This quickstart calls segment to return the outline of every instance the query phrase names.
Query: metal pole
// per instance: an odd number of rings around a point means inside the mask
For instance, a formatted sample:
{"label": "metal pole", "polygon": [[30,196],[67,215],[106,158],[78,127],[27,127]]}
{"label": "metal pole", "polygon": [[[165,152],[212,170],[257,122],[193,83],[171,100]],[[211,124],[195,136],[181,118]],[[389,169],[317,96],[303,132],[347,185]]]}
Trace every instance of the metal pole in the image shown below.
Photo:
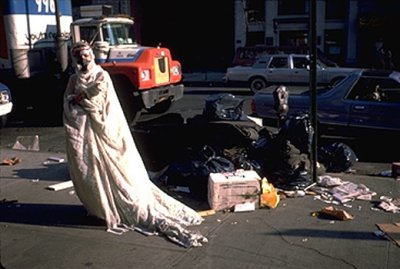
{"label": "metal pole", "polygon": [[311,157],[313,182],[316,182],[317,176],[317,139],[318,135],[317,124],[317,87],[316,89],[317,74],[316,70],[317,54],[316,21],[316,0],[310,0],[309,27],[310,35],[309,33],[310,61],[310,104],[311,102],[310,111],[310,119],[312,127],[314,131],[312,137],[310,157]]}
{"label": "metal pole", "polygon": [[67,70],[68,64],[68,50],[66,38],[65,39],[62,35],[61,28],[60,16],[61,18],[61,13],[59,9],[59,5],[58,0],[54,0],[56,15],[55,13],[56,18],[57,34],[57,44],[56,51],[57,59],[59,66],[59,71],[63,72]]}

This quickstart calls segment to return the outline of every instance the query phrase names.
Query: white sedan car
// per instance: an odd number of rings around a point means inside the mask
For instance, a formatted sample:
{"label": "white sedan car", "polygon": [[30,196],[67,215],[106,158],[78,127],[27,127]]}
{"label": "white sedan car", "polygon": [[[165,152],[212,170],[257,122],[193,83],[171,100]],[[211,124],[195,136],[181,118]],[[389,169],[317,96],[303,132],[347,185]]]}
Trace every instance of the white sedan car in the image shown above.
{"label": "white sedan car", "polygon": [[[251,66],[241,66],[229,67],[224,77],[224,82],[247,83],[250,89],[255,92],[267,87],[272,84],[297,85],[305,85],[309,84],[310,72],[309,64],[310,62],[309,55],[297,54],[267,54],[262,56]],[[317,60],[317,85],[334,85],[349,74],[355,71],[362,70],[359,68],[337,67],[329,67]]]}

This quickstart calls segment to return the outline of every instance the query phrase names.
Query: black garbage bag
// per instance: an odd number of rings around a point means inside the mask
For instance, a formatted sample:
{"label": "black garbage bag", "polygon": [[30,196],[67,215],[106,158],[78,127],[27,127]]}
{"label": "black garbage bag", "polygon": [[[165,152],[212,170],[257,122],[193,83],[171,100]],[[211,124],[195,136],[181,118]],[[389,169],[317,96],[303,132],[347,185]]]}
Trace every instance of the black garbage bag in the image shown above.
{"label": "black garbage bag", "polygon": [[203,115],[206,119],[211,120],[240,120],[243,114],[243,106],[244,100],[237,98],[231,94],[217,94],[211,95],[205,100],[205,106],[203,110]]}
{"label": "black garbage bag", "polygon": [[308,186],[312,183],[311,164],[307,154],[304,154],[287,140],[286,145],[278,156],[279,156],[280,162],[277,163],[277,169],[273,172],[273,176],[271,180],[276,186],[282,189],[290,190],[297,189],[303,189]]}
{"label": "black garbage bag", "polygon": [[298,149],[303,153],[310,154],[311,150],[312,140],[314,133],[314,129],[312,126],[309,115],[308,113],[301,113],[288,116],[284,123],[284,124],[279,131],[278,136],[277,134],[279,140],[284,141],[288,140]]}
{"label": "black garbage bag", "polygon": [[346,144],[342,142],[336,142],[320,148],[318,156],[319,161],[325,166],[327,172],[345,172],[349,170],[358,160],[358,159],[355,153],[351,148],[351,147]]}
{"label": "black garbage bag", "polygon": [[189,182],[189,188],[191,193],[196,197],[206,199],[208,194],[208,179],[210,173],[215,173],[234,172],[235,168],[234,164],[229,160],[222,156],[218,156],[215,152],[211,147],[206,145],[200,152],[201,158],[198,160],[193,160],[191,163],[192,169],[192,173],[191,178]]}
{"label": "black garbage bag", "polygon": [[186,162],[170,165],[169,169],[164,174],[167,178],[167,184],[169,185],[184,186],[189,187],[190,193],[197,198],[206,199],[208,190],[208,179],[210,173],[216,173],[233,172],[236,170],[234,164],[226,158],[222,156],[218,156],[212,147],[206,145],[196,153],[193,159]]}

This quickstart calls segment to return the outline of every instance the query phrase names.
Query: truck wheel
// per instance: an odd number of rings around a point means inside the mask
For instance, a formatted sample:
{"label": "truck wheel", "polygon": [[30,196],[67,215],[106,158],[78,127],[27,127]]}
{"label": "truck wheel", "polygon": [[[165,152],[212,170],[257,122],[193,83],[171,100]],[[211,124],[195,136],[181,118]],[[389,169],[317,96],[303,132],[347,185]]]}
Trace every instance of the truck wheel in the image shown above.
{"label": "truck wheel", "polygon": [[258,77],[254,78],[252,78],[249,83],[249,87],[252,92],[255,93],[267,87],[267,82],[264,78]]}
{"label": "truck wheel", "polygon": [[153,107],[149,109],[147,109],[148,112],[153,114],[154,113],[158,114],[163,113],[164,113],[169,110],[172,104],[172,103],[171,99],[167,99],[157,104]]}

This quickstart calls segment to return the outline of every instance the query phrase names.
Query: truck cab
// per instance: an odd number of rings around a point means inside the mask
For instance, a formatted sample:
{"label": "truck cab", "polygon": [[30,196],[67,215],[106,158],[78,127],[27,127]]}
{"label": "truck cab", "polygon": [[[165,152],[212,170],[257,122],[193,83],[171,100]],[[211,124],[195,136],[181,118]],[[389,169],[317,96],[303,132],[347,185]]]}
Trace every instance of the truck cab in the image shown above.
{"label": "truck cab", "polygon": [[173,59],[168,48],[142,46],[136,42],[134,27],[134,19],[125,15],[111,15],[111,6],[81,6],[81,18],[71,22],[71,34],[72,42],[84,40],[91,43],[97,63],[110,73],[122,107],[129,123],[135,123],[143,109],[152,112],[164,112],[169,109],[172,103],[182,98],[184,90],[182,79],[181,63]]}

